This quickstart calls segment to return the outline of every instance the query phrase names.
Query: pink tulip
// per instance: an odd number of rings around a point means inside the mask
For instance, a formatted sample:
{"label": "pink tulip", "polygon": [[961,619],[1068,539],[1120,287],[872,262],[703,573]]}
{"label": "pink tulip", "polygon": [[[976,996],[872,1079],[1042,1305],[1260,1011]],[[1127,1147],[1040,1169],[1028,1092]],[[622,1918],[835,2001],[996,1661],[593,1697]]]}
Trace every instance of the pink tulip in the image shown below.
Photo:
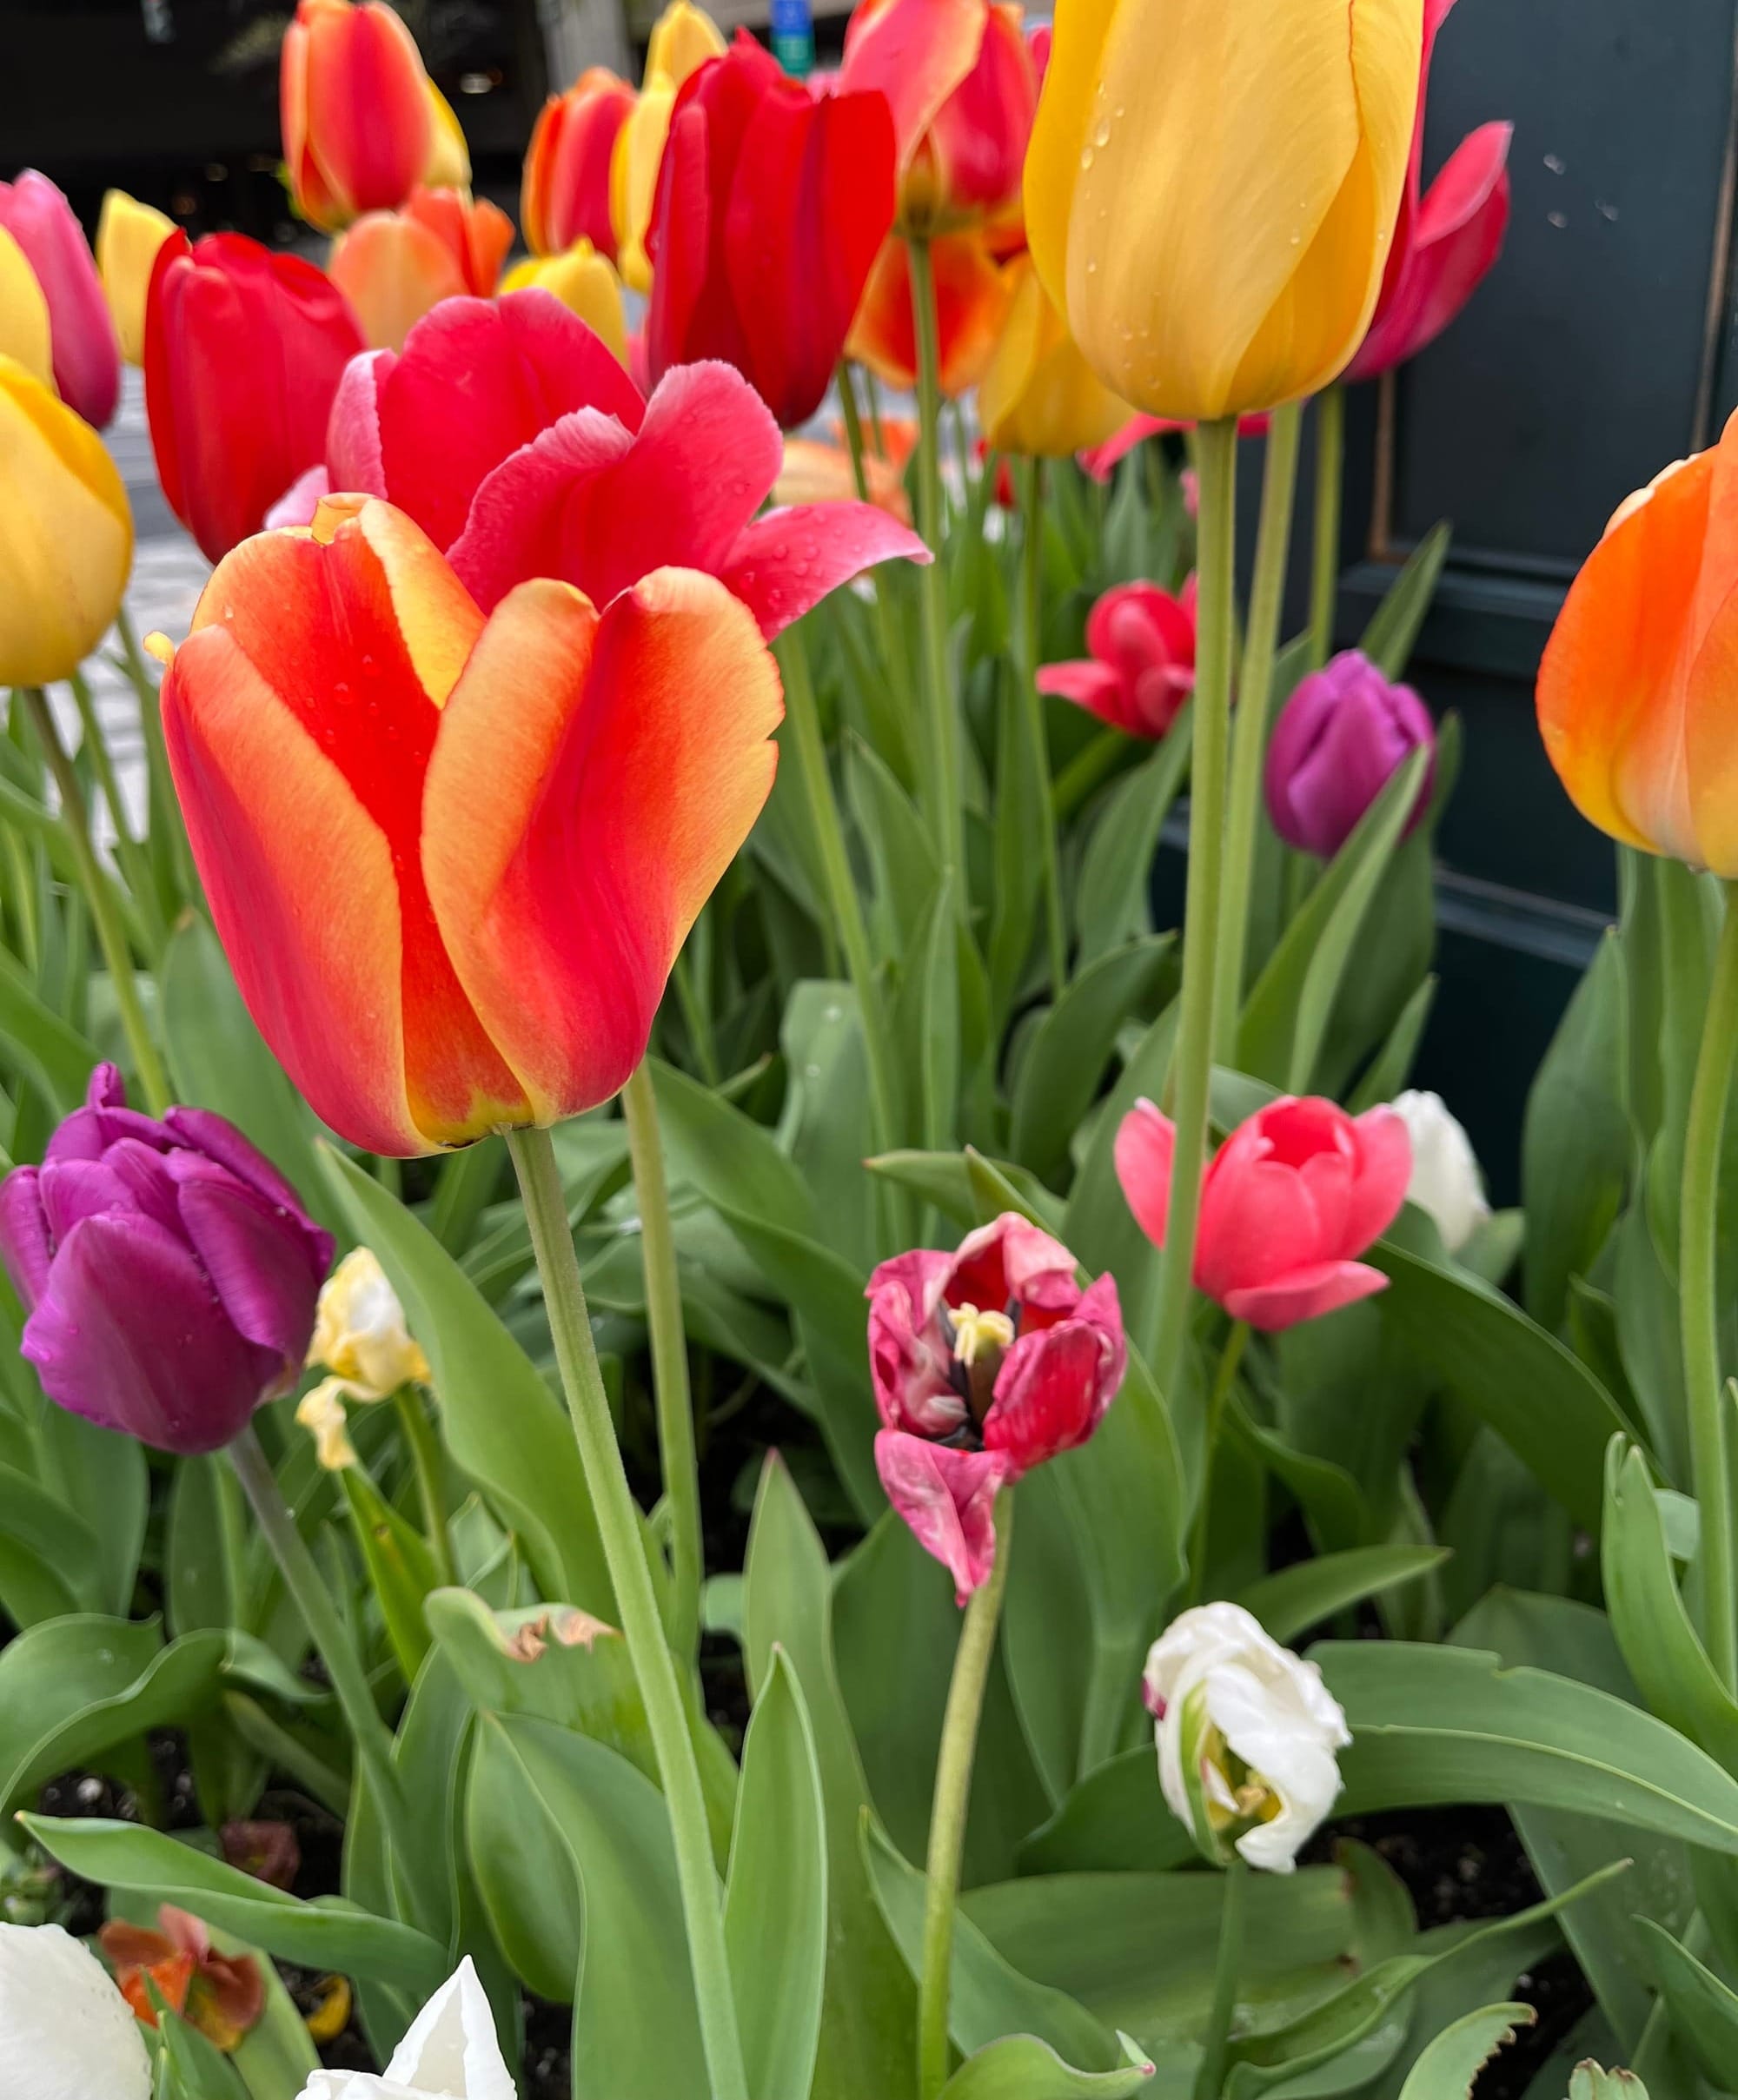
{"label": "pink tulip", "polygon": [[38,282],[50,312],[53,379],[63,401],[87,422],[100,429],[111,421],[120,399],[120,349],[113,321],[88,242],[66,196],[47,176],[27,169],[10,184],[0,182],[0,223],[22,249]]}
{"label": "pink tulip", "polygon": [[[1078,463],[1091,479],[1102,485],[1109,483],[1118,463],[1149,438],[1184,431],[1193,427],[1188,421],[1135,413],[1118,431],[1099,445],[1085,449],[1077,455]],[[1244,438],[1265,434],[1271,418],[1265,413],[1255,413],[1240,417],[1237,434]]]}
{"label": "pink tulip", "polygon": [[1509,215],[1510,188],[1506,162],[1513,127],[1509,122],[1488,122],[1460,143],[1421,200],[1422,159],[1429,70],[1434,39],[1455,0],[1426,0],[1420,89],[1407,182],[1377,308],[1363,342],[1343,376],[1349,381],[1373,377],[1415,356],[1452,321],[1498,258]]}
{"label": "pink tulip", "polygon": [[1015,1212],[970,1234],[955,1252],[918,1249],[880,1264],[870,1279],[868,1335],[872,1378],[884,1428],[876,1439],[876,1461],[886,1494],[922,1545],[952,1573],[960,1603],[987,1577],[994,1559],[993,1502],[1000,1485],[1090,1439],[1122,1382],[1127,1355],[1115,1282],[1108,1274],[1082,1290],[1071,1253]]}
{"label": "pink tulip", "polygon": [[1071,701],[1131,735],[1155,740],[1164,735],[1194,686],[1197,613],[1195,578],[1191,575],[1177,596],[1144,580],[1115,586],[1098,599],[1088,618],[1086,633],[1090,658],[1040,666],[1036,681],[1038,690]]}
{"label": "pink tulip", "polygon": [[[1355,1302],[1386,1287],[1386,1276],[1357,1259],[1386,1229],[1402,1207],[1411,1170],[1411,1144],[1403,1119],[1385,1105],[1353,1117],[1326,1098],[1277,1098],[1235,1129],[1205,1170],[1194,1262],[1194,1285],[1233,1316],[1262,1331],[1277,1331]],[[1116,1140],[1116,1165],[1124,1195],[1143,1231],[1158,1247],[1165,1243],[1175,1128],[1150,1100],[1141,1099],[1124,1117]]]}

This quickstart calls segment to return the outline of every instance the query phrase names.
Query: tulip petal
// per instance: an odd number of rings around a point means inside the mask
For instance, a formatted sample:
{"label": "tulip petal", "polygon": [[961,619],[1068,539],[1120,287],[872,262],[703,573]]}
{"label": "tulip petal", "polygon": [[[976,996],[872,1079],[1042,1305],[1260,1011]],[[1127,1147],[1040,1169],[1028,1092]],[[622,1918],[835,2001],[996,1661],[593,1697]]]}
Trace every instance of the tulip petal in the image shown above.
{"label": "tulip petal", "polygon": [[727,588],[753,613],[763,636],[770,639],[840,585],[880,562],[899,558],[925,565],[933,558],[926,545],[916,533],[874,504],[847,502],[798,506],[771,511],[746,527],[719,573]]}
{"label": "tulip petal", "polygon": [[1131,732],[1134,727],[1119,676],[1106,665],[1089,659],[1040,666],[1035,681],[1039,692],[1068,699],[1114,726]]}
{"label": "tulip petal", "polygon": [[[942,393],[953,399],[979,382],[995,352],[1011,298],[1009,280],[983,237],[969,235],[938,235],[929,246],[938,321],[939,380]],[[916,350],[908,250],[901,239],[886,241],[871,270],[846,347],[848,354],[864,363],[891,386],[909,391],[916,383]]]}
{"label": "tulip petal", "polygon": [[324,1269],[316,1268],[301,1235],[263,1197],[216,1171],[182,1176],[179,1195],[180,1221],[230,1322],[245,1339],[270,1352],[279,1361],[283,1383],[294,1382],[313,1322]]}
{"label": "tulip petal", "polygon": [[27,1313],[48,1287],[52,1242],[38,1189],[38,1169],[29,1165],[17,1168],[0,1181],[0,1261]]}
{"label": "tulip petal", "polygon": [[399,361],[392,350],[366,351],[351,359],[345,368],[332,403],[326,434],[326,467],[328,482],[342,493],[362,493],[385,497],[387,489],[381,441],[379,390]]}
{"label": "tulip petal", "polygon": [[892,115],[900,169],[906,169],[940,109],[976,66],[985,34],[989,9],[979,5],[936,5],[934,0],[885,0],[885,5],[859,9],[849,26],[839,82],[842,91],[883,95]]}
{"label": "tulip petal", "polygon": [[1385,1104],[1371,1109],[1352,1120],[1358,1156],[1345,1219],[1342,1245],[1347,1255],[1357,1255],[1371,1245],[1392,1223],[1405,1200],[1413,1165],[1412,1142],[1403,1118]]}
{"label": "tulip petal", "polygon": [[1124,1116],[1115,1141],[1114,1157],[1118,1181],[1135,1219],[1153,1245],[1163,1248],[1167,1230],[1176,1125],[1144,1096]]}
{"label": "tulip petal", "polygon": [[650,575],[600,614],[574,589],[543,579],[520,586],[494,613],[446,707],[427,779],[422,857],[433,910],[461,981],[542,1121],[578,1112],[614,1095],[638,1063],[673,958],[698,911],[752,826],[770,791],[777,754],[769,739],[783,712],[776,671],[746,613],[714,579],[669,569]]}
{"label": "tulip petal", "polygon": [[[576,584],[594,543],[609,538],[607,470],[626,459],[633,445],[632,434],[615,419],[587,408],[563,416],[494,469],[477,489],[464,530],[448,552],[453,570],[486,613],[492,610],[519,584],[539,575]],[[594,526],[593,512],[601,509],[606,515]]]}
{"label": "tulip petal", "polygon": [[514,2088],[501,2052],[490,2003],[470,1958],[466,1957],[452,1977],[423,2008],[394,2052],[384,2077],[390,2087],[410,2093],[462,2095],[465,2100],[514,2100]]}
{"label": "tulip petal", "polygon": [[997,1379],[994,1400],[982,1429],[985,1447],[1005,1454],[1013,1476],[1085,1442],[1091,1437],[1121,1381],[1127,1359],[1113,1279],[1106,1275],[1093,1287],[1110,1285],[1089,1307],[1083,1297],[1080,1315],[1021,1337],[1007,1354]]}
{"label": "tulip petal", "polygon": [[1000,1453],[958,1451],[904,1433],[883,1429],[876,1435],[874,1449],[878,1473],[890,1501],[923,1548],[948,1569],[955,1582],[956,1604],[962,1606],[992,1571],[997,1544],[992,1515],[997,1492],[1010,1476],[1007,1460]]}
{"label": "tulip petal", "polygon": [[1316,1263],[1280,1276],[1269,1282],[1225,1292],[1220,1302],[1233,1319],[1242,1320],[1258,1331],[1275,1332],[1323,1315],[1386,1288],[1389,1280],[1380,1270],[1359,1262],[1342,1261]]}

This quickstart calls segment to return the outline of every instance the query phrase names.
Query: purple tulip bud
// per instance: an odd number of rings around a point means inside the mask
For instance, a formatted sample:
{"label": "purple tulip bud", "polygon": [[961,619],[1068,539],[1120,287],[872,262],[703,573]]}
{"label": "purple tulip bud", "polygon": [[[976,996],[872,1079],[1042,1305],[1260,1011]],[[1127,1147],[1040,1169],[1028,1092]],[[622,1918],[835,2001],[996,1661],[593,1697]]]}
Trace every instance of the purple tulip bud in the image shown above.
{"label": "purple tulip bud", "polygon": [[176,1106],[160,1122],[129,1108],[118,1071],[105,1063],[93,1072],[85,1106],[67,1117],[51,1137],[41,1167],[18,1167],[0,1185],[0,1257],[28,1313],[21,1353],[36,1367],[45,1394],[67,1409],[161,1449],[188,1454],[218,1449],[235,1438],[260,1402],[289,1389],[301,1372],[315,1320],[318,1293],[335,1252],[333,1239],[306,1216],[293,1189],[230,1123],[208,1110]]}
{"label": "purple tulip bud", "polygon": [[1410,686],[1390,682],[1361,652],[1345,651],[1298,685],[1279,715],[1270,745],[1265,772],[1266,803],[1274,828],[1288,845],[1328,860],[1338,851],[1397,768],[1420,745],[1431,752],[1407,829],[1415,828],[1428,807],[1435,771],[1436,732],[1428,710]]}

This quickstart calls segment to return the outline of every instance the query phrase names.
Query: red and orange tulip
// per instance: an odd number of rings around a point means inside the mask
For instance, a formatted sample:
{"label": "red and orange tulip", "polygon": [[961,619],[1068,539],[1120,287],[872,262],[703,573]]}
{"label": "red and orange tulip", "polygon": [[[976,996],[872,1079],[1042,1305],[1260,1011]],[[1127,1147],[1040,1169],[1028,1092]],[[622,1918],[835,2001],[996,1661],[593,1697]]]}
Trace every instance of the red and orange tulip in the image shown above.
{"label": "red and orange tulip", "polygon": [[328,275],[350,301],[369,348],[400,349],[414,323],[445,297],[493,295],[514,235],[507,215],[488,200],[474,201],[461,190],[418,189],[401,210],[366,213],[335,240],[328,264]]}
{"label": "red and orange tulip", "polygon": [[1547,753],[1581,813],[1620,842],[1738,878],[1738,744],[1732,708],[1733,672],[1738,652],[1738,421],[1733,420],[1715,447],[1668,467],[1621,507],[1569,592],[1544,653],[1537,685],[1538,717]]}
{"label": "red and orange tulip", "polygon": [[[930,247],[937,309],[940,391],[951,398],[965,394],[982,380],[995,353],[1010,305],[1012,282],[980,235],[964,234],[935,237]],[[909,392],[916,385],[916,349],[908,252],[902,240],[891,238],[876,258],[846,344],[847,354],[865,365],[892,387]]]}
{"label": "red and orange tulip", "polygon": [[379,0],[301,0],[283,40],[280,76],[280,113],[285,159],[295,202],[313,225],[334,232],[363,212],[396,209],[427,173],[438,142],[434,103],[415,41],[396,11]]}
{"label": "red and orange tulip", "polygon": [[635,103],[635,89],[606,67],[590,67],[564,94],[550,96],[538,117],[525,160],[520,215],[526,241],[534,255],[561,255],[582,238],[613,263],[616,259],[616,242],[610,214],[610,169],[616,140]]}
{"label": "red and orange tulip", "polygon": [[351,1141],[390,1156],[425,1154],[506,1127],[548,1123],[598,1104],[620,1088],[641,1058],[667,972],[693,920],[760,813],[773,783],[782,700],[777,670],[747,612],[717,580],[678,567],[650,573],[601,610],[571,585],[538,578],[509,593],[487,618],[438,550],[409,519],[379,500],[348,495],[322,502],[312,527],[257,536],[220,564],[163,680],[163,706],[171,767],[212,914],[254,1020],[319,1115]]}

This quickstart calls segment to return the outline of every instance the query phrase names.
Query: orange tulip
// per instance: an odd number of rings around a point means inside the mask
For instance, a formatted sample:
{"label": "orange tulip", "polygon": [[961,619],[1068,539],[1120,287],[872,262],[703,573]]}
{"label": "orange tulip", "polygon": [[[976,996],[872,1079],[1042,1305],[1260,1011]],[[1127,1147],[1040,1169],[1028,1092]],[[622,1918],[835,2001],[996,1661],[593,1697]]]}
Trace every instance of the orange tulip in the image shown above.
{"label": "orange tulip", "polygon": [[[771,499],[779,507],[855,501],[858,498],[857,480],[849,452],[845,447],[816,440],[786,436],[784,441],[783,461]],[[905,524],[911,523],[911,511],[899,467],[873,451],[865,453],[864,467],[868,501]]]}
{"label": "orange tulip", "polygon": [[468,295],[487,296],[494,294],[514,233],[507,215],[488,200],[474,201],[459,189],[415,189],[403,210],[366,213],[334,242],[328,274],[350,301],[370,348],[401,349],[409,328],[442,298]]}
{"label": "orange tulip", "polygon": [[536,578],[507,593],[488,619],[422,531],[382,500],[349,495],[324,501],[311,527],[256,536],[220,563],[163,684],[162,703],[172,771],[213,918],[254,1020],[316,1111],[343,1136],[389,1156],[426,1154],[506,1127],[547,1124],[607,1100],[640,1062],[667,973],[693,919],[759,815],[773,784],[782,698],[776,667],[748,610],[717,580],[687,569],[658,568],[600,609],[571,585]]}
{"label": "orange tulip", "polygon": [[1732,703],[1738,635],[1738,418],[1732,420],[1715,447],[1668,467],[1620,507],[1572,586],[1543,654],[1537,686],[1538,719],[1547,752],[1575,805],[1590,821],[1624,844],[1738,878],[1738,731]]}
{"label": "orange tulip", "polygon": [[295,205],[314,225],[334,232],[365,211],[395,209],[425,176],[438,142],[433,96],[415,40],[399,16],[381,0],[299,0],[295,17],[283,40],[280,76],[281,119],[285,159]]}
{"label": "orange tulip", "polygon": [[610,214],[610,167],[616,138],[635,104],[635,89],[605,67],[591,67],[562,95],[550,96],[538,117],[524,165],[520,215],[527,243],[535,256],[562,255],[582,237],[613,264],[616,259],[616,242]]}
{"label": "orange tulip", "polygon": [[[956,398],[978,383],[990,365],[1007,315],[1012,287],[985,242],[973,235],[939,236],[931,244],[938,321],[940,388],[945,395]],[[896,388],[910,391],[916,384],[916,350],[908,253],[903,242],[895,236],[884,244],[872,268],[846,347],[846,353]]]}

